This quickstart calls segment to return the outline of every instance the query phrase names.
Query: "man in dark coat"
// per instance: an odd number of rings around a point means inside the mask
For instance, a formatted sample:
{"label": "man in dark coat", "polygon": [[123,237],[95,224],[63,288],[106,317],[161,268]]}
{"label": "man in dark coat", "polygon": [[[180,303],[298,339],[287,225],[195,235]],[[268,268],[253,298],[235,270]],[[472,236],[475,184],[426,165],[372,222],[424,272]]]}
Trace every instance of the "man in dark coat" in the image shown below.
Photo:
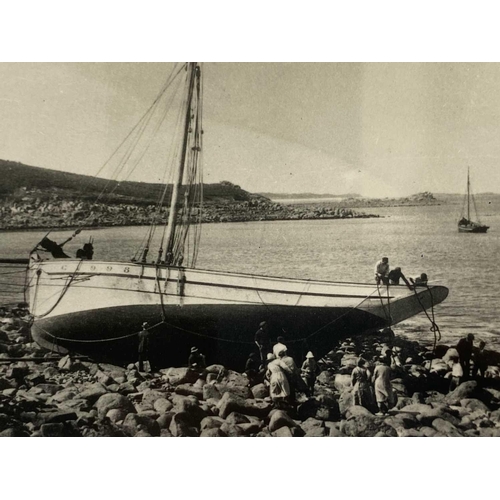
{"label": "man in dark coat", "polygon": [[468,380],[470,376],[470,363],[473,351],[473,347],[474,335],[471,333],[465,337],[460,339],[456,347],[460,357],[460,363],[462,367],[464,375],[464,380]]}
{"label": "man in dark coat", "polygon": [[138,342],[138,356],[139,372],[144,372],[144,362],[149,361],[151,371],[153,371],[153,367],[149,358],[149,348],[151,333],[149,329],[148,331],[149,325],[147,322],[143,322],[142,329],[138,335],[139,344]]}
{"label": "man in dark coat", "polygon": [[267,321],[260,322],[259,328],[256,333],[254,339],[257,346],[259,350],[261,362],[263,364],[265,364],[267,354],[271,352],[271,345],[269,331]]}

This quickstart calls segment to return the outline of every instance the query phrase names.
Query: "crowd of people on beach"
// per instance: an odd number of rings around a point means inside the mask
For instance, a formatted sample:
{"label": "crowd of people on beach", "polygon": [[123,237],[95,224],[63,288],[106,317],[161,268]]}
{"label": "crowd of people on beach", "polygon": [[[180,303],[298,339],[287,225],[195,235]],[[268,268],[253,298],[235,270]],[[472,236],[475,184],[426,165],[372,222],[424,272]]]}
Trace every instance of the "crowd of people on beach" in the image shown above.
{"label": "crowd of people on beach", "polygon": [[[255,335],[256,352],[251,352],[247,359],[244,372],[248,378],[250,387],[263,383],[268,387],[270,397],[276,409],[291,409],[297,405],[297,397],[299,393],[309,398],[313,397],[316,379],[321,370],[312,351],[307,352],[300,369],[287,349],[285,338],[279,335],[272,345],[268,323],[262,320]],[[385,415],[397,402],[397,396],[392,387],[391,380],[405,374],[404,362],[401,358],[401,347],[383,344],[378,354],[370,357],[361,352],[351,373],[351,382],[353,389],[353,404],[363,406],[377,415]],[[445,377],[449,379],[449,392],[453,391],[463,382],[472,378],[477,379],[484,379],[488,364],[485,352],[485,341],[480,341],[478,348],[474,347],[474,334],[469,334],[458,342],[456,346],[448,349],[442,359],[449,366]],[[193,345],[188,360],[188,368],[202,379],[206,376],[206,358],[197,347]],[[144,362],[148,360],[149,324],[143,323],[143,330],[139,335],[139,348],[138,357],[139,371],[144,371]],[[394,334],[390,328],[384,328],[383,333],[393,338]],[[150,369],[154,372],[154,367],[150,365]]]}

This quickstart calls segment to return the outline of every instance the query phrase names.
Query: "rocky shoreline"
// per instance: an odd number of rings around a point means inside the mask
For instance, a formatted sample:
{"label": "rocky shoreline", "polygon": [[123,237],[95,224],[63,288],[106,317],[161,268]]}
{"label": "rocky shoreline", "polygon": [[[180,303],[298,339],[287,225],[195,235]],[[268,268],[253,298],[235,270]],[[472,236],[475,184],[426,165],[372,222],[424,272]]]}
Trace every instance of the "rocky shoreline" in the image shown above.
{"label": "rocky shoreline", "polygon": [[[137,436],[267,437],[420,436],[500,436],[500,375],[498,354],[490,352],[492,361],[483,380],[470,380],[460,384],[453,392],[448,393],[449,380],[445,376],[449,369],[446,363],[420,344],[389,335],[343,339],[320,363],[321,372],[317,378],[313,397],[298,396],[296,408],[284,409],[273,408],[268,387],[262,383],[250,387],[247,376],[216,364],[207,367],[206,377],[202,379],[185,367],[164,369],[156,373],[139,373],[135,364],[124,367],[94,362],[76,357],[57,358],[30,341],[28,317],[22,315],[23,311],[6,311],[0,319],[0,436]],[[366,356],[379,354],[386,346],[397,347],[404,364],[399,370],[393,370],[392,387],[397,397],[396,405],[385,415],[379,415],[362,406],[353,405],[351,374],[361,352]],[[437,346],[436,355],[445,353],[448,346]]]}
{"label": "rocky shoreline", "polygon": [[[88,202],[63,199],[56,196],[53,200],[30,199],[0,204],[0,230],[51,229],[49,228],[67,229],[77,227],[103,227],[149,225],[155,216],[155,205],[141,205],[126,203],[106,204],[102,203],[92,204]],[[235,222],[331,219],[370,218],[379,216],[356,211],[351,208],[318,204],[300,206],[275,203],[266,200],[255,199],[247,201],[205,204],[200,216],[199,209],[194,209],[192,215],[192,223],[200,219],[202,223],[222,223]],[[164,223],[168,217],[168,209],[164,208],[159,217],[159,223]]]}

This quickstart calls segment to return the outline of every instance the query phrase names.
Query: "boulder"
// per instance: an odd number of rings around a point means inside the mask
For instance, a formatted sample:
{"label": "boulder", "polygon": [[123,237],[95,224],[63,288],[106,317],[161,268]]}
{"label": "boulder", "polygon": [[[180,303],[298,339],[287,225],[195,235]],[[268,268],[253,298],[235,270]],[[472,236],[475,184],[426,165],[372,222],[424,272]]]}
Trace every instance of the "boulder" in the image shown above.
{"label": "boulder", "polygon": [[205,429],[201,432],[200,437],[227,437],[225,433],[219,428],[207,428],[209,429]]}
{"label": "boulder", "polygon": [[187,383],[195,383],[199,375],[186,367],[180,368],[169,368],[165,370],[159,370],[163,374],[163,378],[170,384],[175,385]]}
{"label": "boulder", "polygon": [[300,426],[302,429],[306,434],[310,431],[317,428],[325,428],[325,422],[321,420],[311,417],[310,417],[300,424]]}
{"label": "boulder", "polygon": [[315,427],[310,429],[305,433],[305,437],[325,437],[329,435],[329,430],[324,427]]}
{"label": "boulder", "polygon": [[241,413],[237,412],[231,412],[226,418],[226,422],[234,424],[240,424],[249,423],[250,421],[249,417]]}
{"label": "boulder", "polygon": [[178,394],[188,396],[194,396],[198,399],[200,400],[204,399],[204,393],[203,388],[190,384],[180,384],[176,386],[175,391]]}
{"label": "boulder", "polygon": [[76,388],[70,387],[72,388],[66,388],[59,391],[54,394],[51,399],[52,402],[64,402],[72,399],[76,397],[77,392]]}
{"label": "boulder", "polygon": [[442,434],[449,437],[458,437],[463,435],[453,424],[442,418],[435,418],[432,423],[432,427]]}
{"label": "boulder", "polygon": [[190,415],[184,412],[180,412],[173,415],[169,428],[171,434],[175,437],[194,437],[198,436],[198,429],[191,425],[191,420]]}
{"label": "boulder", "polygon": [[58,392],[64,389],[63,388],[60,384],[41,383],[36,386],[38,388],[42,390],[42,392],[52,395],[54,395]]}
{"label": "boulder", "polygon": [[226,368],[222,365],[218,364],[211,364],[213,365],[209,365],[206,369],[206,372],[209,373],[214,374],[221,377],[221,378],[225,376],[227,372]]}
{"label": "boulder", "polygon": [[478,399],[484,402],[485,400],[487,401],[491,398],[490,394],[478,387],[477,381],[466,381],[461,384],[453,391],[446,396],[444,400],[446,404],[455,405],[460,404],[460,400],[473,398]]}
{"label": "boulder", "polygon": [[273,432],[284,426],[292,428],[298,426],[295,422],[285,411],[279,410],[273,410],[270,414],[270,421],[268,426],[270,431]]}
{"label": "boulder", "polygon": [[342,392],[338,401],[339,409],[340,414],[343,416],[345,415],[348,408],[354,405],[354,397],[352,393],[352,390],[347,390],[343,392]]}
{"label": "boulder", "polygon": [[[171,423],[174,413],[172,412],[168,412],[159,416],[156,420],[161,430],[162,429],[168,429]],[[171,434],[169,430],[170,436]]]}
{"label": "boulder", "polygon": [[260,418],[265,418],[271,409],[271,404],[266,402],[258,402],[253,400],[244,399],[226,391],[218,403],[217,408],[221,417],[226,418],[231,412],[236,411],[243,414],[256,416]]}
{"label": "boulder", "polygon": [[254,399],[263,399],[269,396],[269,390],[265,384],[261,383],[251,387],[251,391]]}
{"label": "boulder", "polygon": [[136,392],[136,389],[134,385],[130,382],[125,382],[120,384],[119,385],[117,391],[118,392],[123,395],[125,395],[132,394]]}
{"label": "boulder", "polygon": [[116,382],[115,381],[109,374],[99,370],[94,375],[97,381],[98,382],[106,386],[108,386]]}
{"label": "boulder", "polygon": [[167,399],[163,398],[165,397],[161,397],[157,399],[156,399],[153,404],[154,410],[161,414],[165,413],[169,411],[173,408],[173,404]]}
{"label": "boulder", "polygon": [[173,409],[171,410],[175,413],[183,413],[189,416],[190,425],[194,426],[198,426],[202,419],[208,416],[206,411],[201,408],[197,399],[193,396],[186,396],[175,394],[172,397]]}
{"label": "boulder", "polygon": [[245,435],[243,430],[240,426],[233,423],[230,423],[226,421],[221,425],[220,429],[226,436],[231,437],[240,437]]}
{"label": "boulder", "polygon": [[65,432],[65,428],[63,423],[47,423],[42,425],[40,429],[40,433],[42,437],[67,437],[67,433]]}
{"label": "boulder", "polygon": [[360,405],[353,405],[346,409],[345,415],[346,419],[354,418],[362,415],[369,416],[374,416],[373,413],[364,407]]}
{"label": "boulder", "polygon": [[160,391],[153,389],[148,388],[143,391],[142,400],[142,404],[147,405],[151,405],[151,407],[153,407],[155,402],[159,399],[161,398],[165,398],[166,394],[165,392]]}
{"label": "boulder", "polygon": [[352,388],[351,377],[352,376],[348,375],[336,374],[334,380],[334,387],[341,393],[351,388]]}
{"label": "boulder", "polygon": [[215,385],[221,395],[228,393],[228,392],[244,399],[253,399],[253,395],[251,389],[246,385],[244,386],[240,385],[236,385],[233,383],[226,383],[216,383]]}
{"label": "boulder", "polygon": [[347,436],[356,437],[367,437],[374,436],[380,432],[387,436],[397,436],[395,429],[384,423],[383,419],[364,415],[359,416],[348,420],[341,420],[340,431]]}
{"label": "boulder", "polygon": [[128,413],[125,409],[121,408],[113,408],[115,409],[110,409],[106,414],[106,416],[111,422],[116,423],[124,420]]}
{"label": "boulder", "polygon": [[467,399],[462,399],[460,402],[461,406],[468,409],[469,411],[474,412],[478,410],[482,411],[482,412],[486,413],[490,411],[489,407],[481,401],[477,399],[473,398],[465,398]]}
{"label": "boulder", "polygon": [[86,387],[86,389],[77,396],[81,399],[86,399],[91,403],[95,403],[101,396],[105,395],[108,391],[106,387],[102,383],[97,382]]}
{"label": "boulder", "polygon": [[263,421],[258,422],[254,421],[253,422],[245,423],[238,424],[238,425],[242,430],[245,436],[256,435],[261,429],[263,425]]}
{"label": "boulder", "polygon": [[70,420],[76,420],[77,418],[75,411],[69,411],[59,410],[61,411],[42,412],[37,415],[37,420],[39,424],[48,423],[55,423],[64,422]]}
{"label": "boulder", "polygon": [[203,386],[203,390],[202,399],[206,401],[210,399],[219,400],[221,399],[222,395],[214,384],[206,384]]}
{"label": "boulder", "polygon": [[293,437],[293,435],[292,431],[289,427],[285,426],[283,426],[276,430],[271,433],[273,437]]}
{"label": "boulder", "polygon": [[120,394],[116,393],[108,393],[101,396],[94,405],[96,407],[99,417],[105,417],[109,410],[114,409],[121,409],[129,413],[136,413],[136,409],[130,400],[124,396]]}
{"label": "boulder", "polygon": [[157,421],[147,416],[141,415],[134,413],[129,413],[125,418],[123,422],[122,426],[126,433],[130,436],[134,436],[141,430],[140,426],[144,426],[144,430],[152,436],[160,436],[160,427]]}
{"label": "boulder", "polygon": [[202,431],[207,429],[216,428],[220,428],[223,423],[226,422],[222,418],[215,416],[208,416],[210,417],[205,417],[200,423],[200,430]]}

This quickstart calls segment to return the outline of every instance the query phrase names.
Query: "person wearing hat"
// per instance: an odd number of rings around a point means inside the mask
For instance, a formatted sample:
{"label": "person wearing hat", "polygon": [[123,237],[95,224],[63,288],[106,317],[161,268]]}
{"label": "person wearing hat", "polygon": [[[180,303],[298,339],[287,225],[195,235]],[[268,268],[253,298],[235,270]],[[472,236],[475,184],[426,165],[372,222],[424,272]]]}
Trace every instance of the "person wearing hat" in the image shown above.
{"label": "person wearing hat", "polygon": [[263,365],[266,359],[267,353],[271,352],[271,345],[268,325],[266,321],[262,321],[259,326],[259,328],[255,334],[254,340],[259,350],[261,361]]}
{"label": "person wearing hat", "polygon": [[142,330],[138,334],[138,366],[139,372],[144,372],[144,362],[148,361],[150,366],[150,370],[154,372],[154,368],[149,357],[149,352],[151,332],[149,329],[149,325],[147,321],[142,324]]}
{"label": "person wearing hat", "polygon": [[204,373],[206,366],[205,356],[201,353],[197,347],[192,347],[190,351],[190,355],[188,359],[188,368],[193,371],[198,373],[200,375]]}
{"label": "person wearing hat", "polygon": [[314,387],[317,376],[320,370],[312,352],[310,350],[306,355],[306,356],[301,368],[301,376],[307,387],[309,391],[309,397],[312,397],[314,393]]}

